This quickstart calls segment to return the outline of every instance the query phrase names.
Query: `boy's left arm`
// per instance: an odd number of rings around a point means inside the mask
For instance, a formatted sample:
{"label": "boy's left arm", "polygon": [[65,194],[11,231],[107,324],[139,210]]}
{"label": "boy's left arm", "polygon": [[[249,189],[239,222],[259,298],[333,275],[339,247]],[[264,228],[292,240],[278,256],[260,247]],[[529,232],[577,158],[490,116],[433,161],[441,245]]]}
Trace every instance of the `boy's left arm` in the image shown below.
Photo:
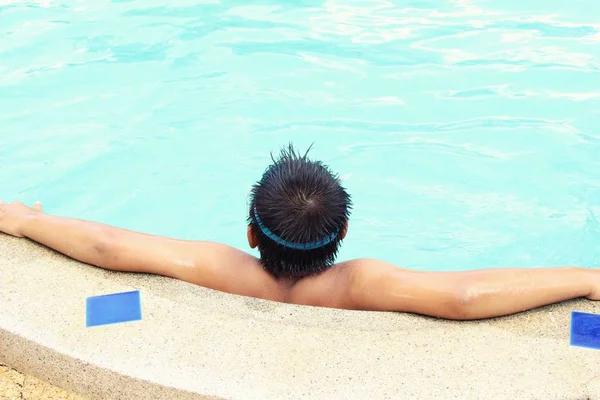
{"label": "boy's left arm", "polygon": [[260,265],[252,255],[223,244],[204,241],[189,241],[151,235],[119,228],[94,222],[44,214],[40,204],[30,207],[18,202],[8,204],[0,202],[0,231],[13,236],[28,238],[84,263],[115,271],[148,273],[171,277],[198,285],[234,294],[280,300],[277,283]]}

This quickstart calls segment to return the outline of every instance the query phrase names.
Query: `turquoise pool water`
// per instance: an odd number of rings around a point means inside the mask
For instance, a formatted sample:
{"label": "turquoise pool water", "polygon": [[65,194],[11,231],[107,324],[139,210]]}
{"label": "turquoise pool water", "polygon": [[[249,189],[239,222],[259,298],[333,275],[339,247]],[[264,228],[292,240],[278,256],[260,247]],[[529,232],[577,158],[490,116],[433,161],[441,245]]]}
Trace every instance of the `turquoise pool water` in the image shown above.
{"label": "turquoise pool water", "polygon": [[570,264],[600,266],[600,57],[600,1],[462,0],[450,1],[205,1],[201,0],[37,1],[0,0],[0,196],[6,200],[43,201],[48,212],[95,220],[157,234],[221,241],[245,249],[246,196],[251,186],[269,162],[269,152],[291,141],[302,149],[315,142],[313,156],[324,160],[340,173],[356,201],[350,229],[340,258],[377,257],[412,268],[441,269]]}

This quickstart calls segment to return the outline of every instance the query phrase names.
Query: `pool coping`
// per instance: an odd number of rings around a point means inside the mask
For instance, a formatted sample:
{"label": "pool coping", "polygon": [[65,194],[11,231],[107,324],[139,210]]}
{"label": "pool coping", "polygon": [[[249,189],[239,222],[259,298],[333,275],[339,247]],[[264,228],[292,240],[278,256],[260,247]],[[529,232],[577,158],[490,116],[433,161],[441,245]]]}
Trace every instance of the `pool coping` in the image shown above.
{"label": "pool coping", "polygon": [[[600,399],[600,351],[573,347],[569,345],[570,312],[577,311],[600,313],[600,303],[583,300],[575,300],[507,317],[482,321],[456,322],[398,313],[381,313],[301,307],[226,294],[166,278],[139,274],[115,273],[84,265],[27,240],[0,235],[0,363],[91,399],[250,399],[344,398],[493,399]],[[142,296],[142,321],[90,328],[85,328],[85,299],[89,296],[140,289]]]}

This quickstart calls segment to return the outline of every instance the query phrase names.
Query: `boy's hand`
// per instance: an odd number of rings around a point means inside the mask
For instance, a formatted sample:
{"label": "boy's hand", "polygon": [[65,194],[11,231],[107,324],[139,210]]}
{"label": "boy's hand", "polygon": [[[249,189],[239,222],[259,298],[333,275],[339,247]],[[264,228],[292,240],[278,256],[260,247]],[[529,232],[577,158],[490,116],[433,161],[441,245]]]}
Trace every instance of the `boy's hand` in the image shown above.
{"label": "boy's hand", "polygon": [[36,202],[33,207],[27,206],[20,202],[5,203],[0,200],[0,232],[8,234],[17,237],[23,237],[22,229],[25,222],[32,214],[44,212],[40,202]]}

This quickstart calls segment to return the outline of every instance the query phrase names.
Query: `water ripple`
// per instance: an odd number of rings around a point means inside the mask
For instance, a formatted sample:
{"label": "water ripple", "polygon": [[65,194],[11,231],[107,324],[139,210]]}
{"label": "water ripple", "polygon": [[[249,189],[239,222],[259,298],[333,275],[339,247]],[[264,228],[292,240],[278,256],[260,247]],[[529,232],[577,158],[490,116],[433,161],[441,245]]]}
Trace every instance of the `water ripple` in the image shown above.
{"label": "water ripple", "polygon": [[[435,1],[343,0],[312,1],[238,0],[102,0],[90,3],[72,0],[0,0],[0,177],[0,198],[43,201],[54,211],[178,237],[222,240],[245,249],[244,240],[247,190],[269,163],[269,152],[292,140],[302,149],[315,142],[313,153],[339,171],[356,202],[351,227],[341,258],[374,256],[404,265],[435,269],[514,265],[599,264],[600,161],[600,23],[600,2]],[[159,210],[179,210],[179,215]]]}

